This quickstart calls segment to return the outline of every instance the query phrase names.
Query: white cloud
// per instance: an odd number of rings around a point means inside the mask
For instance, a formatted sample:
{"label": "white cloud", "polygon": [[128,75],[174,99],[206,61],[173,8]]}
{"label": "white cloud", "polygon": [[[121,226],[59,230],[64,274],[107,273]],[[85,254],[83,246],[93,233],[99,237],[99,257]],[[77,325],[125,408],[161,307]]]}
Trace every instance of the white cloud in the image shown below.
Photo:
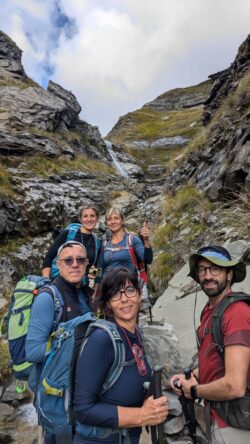
{"label": "white cloud", "polygon": [[[225,68],[232,62],[238,47],[249,31],[250,4],[249,0],[198,0],[60,0],[23,0],[21,4],[16,0],[6,0],[0,19],[0,27],[10,35],[25,52],[23,61],[27,73],[40,82],[48,76],[46,68],[55,68],[51,79],[74,92],[83,108],[83,117],[91,123],[98,124],[104,133],[109,131],[120,115],[141,106],[147,101],[164,92],[168,89],[202,81],[211,73]],[[73,32],[72,20],[75,20],[77,32]],[[72,33],[67,32],[70,25]],[[67,17],[72,21],[68,24]],[[61,11],[57,12],[59,4]]]}

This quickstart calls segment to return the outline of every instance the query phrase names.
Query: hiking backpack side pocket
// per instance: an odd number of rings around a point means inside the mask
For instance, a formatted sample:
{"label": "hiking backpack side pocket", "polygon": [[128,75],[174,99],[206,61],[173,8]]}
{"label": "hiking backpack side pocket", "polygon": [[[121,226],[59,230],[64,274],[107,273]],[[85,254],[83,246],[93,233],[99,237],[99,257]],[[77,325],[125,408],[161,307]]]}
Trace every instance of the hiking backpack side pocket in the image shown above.
{"label": "hiking backpack side pocket", "polygon": [[17,284],[13,293],[7,316],[6,317],[7,336],[10,354],[11,356],[11,364],[14,374],[17,379],[28,380],[33,364],[26,360],[25,347],[26,338],[29,325],[31,309],[34,298],[38,293],[39,289],[49,283],[49,279],[34,275],[28,275],[30,276],[23,277]]}
{"label": "hiking backpack side pocket", "polygon": [[39,422],[45,430],[56,434],[67,431],[72,422],[71,418],[72,414],[71,409],[73,389],[73,376],[75,373],[75,367],[80,347],[85,336],[86,331],[90,323],[96,320],[96,316],[91,313],[87,313],[71,320],[59,324],[57,330],[55,331],[51,349],[47,354],[45,359],[42,373],[38,387],[36,399],[36,406]]}

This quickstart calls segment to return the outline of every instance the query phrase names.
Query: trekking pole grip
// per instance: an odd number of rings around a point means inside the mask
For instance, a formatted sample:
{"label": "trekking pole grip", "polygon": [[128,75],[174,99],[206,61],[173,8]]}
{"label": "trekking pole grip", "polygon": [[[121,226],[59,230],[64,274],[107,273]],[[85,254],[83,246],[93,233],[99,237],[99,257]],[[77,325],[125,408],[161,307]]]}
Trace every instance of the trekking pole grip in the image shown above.
{"label": "trekking pole grip", "polygon": [[185,379],[188,380],[191,378],[192,370],[189,368],[185,368],[184,367],[183,372],[185,376]]}
{"label": "trekking pole grip", "polygon": [[[153,385],[153,398],[156,399],[160,398],[162,396],[161,377],[163,367],[158,365],[154,367],[153,374],[153,381],[152,379]],[[162,444],[167,443],[167,442],[164,436],[164,428],[163,423],[162,423],[157,426],[157,436],[158,434],[157,440],[157,444]]]}
{"label": "trekking pole grip", "polygon": [[162,396],[161,379],[161,375],[163,367],[158,365],[154,367],[153,374],[153,395],[154,399],[157,399]]}

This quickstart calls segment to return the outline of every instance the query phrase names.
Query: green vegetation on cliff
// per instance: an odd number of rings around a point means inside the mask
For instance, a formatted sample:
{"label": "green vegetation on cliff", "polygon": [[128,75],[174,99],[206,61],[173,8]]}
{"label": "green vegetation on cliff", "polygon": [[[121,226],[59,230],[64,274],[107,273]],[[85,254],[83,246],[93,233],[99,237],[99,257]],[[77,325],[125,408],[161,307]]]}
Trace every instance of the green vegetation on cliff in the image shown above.
{"label": "green vegetation on cliff", "polygon": [[[122,116],[107,137],[115,144],[122,144],[126,152],[135,158],[140,167],[146,172],[149,165],[163,165],[168,171],[175,167],[177,161],[181,159],[186,149],[199,134],[202,128],[202,121],[203,107],[200,103],[205,100],[211,87],[211,82],[207,81],[197,85],[185,88],[179,88],[166,92],[142,108]],[[162,142],[156,146],[150,144],[160,139],[180,137],[187,143],[178,144],[179,142],[173,140],[171,145],[170,141]],[[147,146],[139,144],[146,140]],[[139,142],[135,146],[135,142]]]}
{"label": "green vegetation on cliff", "polygon": [[0,164],[0,196],[7,197],[7,198],[11,197],[13,198],[14,197],[14,193],[11,182],[12,175],[11,174],[4,166]]}
{"label": "green vegetation on cliff", "polygon": [[73,160],[69,159],[63,156],[53,159],[43,158],[40,156],[33,156],[32,158],[26,159],[25,163],[28,170],[29,170],[40,176],[45,176],[47,177],[53,174],[61,174],[66,172],[75,171],[84,171],[97,172],[101,174],[109,173],[110,174],[114,173],[114,169],[110,166],[103,162],[93,159],[92,159],[82,154],[76,156]]}
{"label": "green vegetation on cliff", "polygon": [[0,195],[12,195],[11,174],[8,168],[17,168],[17,175],[19,169],[20,173],[30,171],[39,176],[48,177],[52,175],[75,171],[87,171],[102,174],[110,174],[114,173],[114,169],[105,163],[88,157],[82,154],[78,154],[74,159],[70,159],[66,156],[62,156],[50,159],[50,158],[35,155],[31,157],[23,157],[21,163],[19,158],[16,157],[8,158],[1,156],[0,175]]}
{"label": "green vegetation on cliff", "polygon": [[201,126],[202,107],[195,107],[178,110],[166,111],[160,111],[150,108],[143,108],[130,113],[123,117],[123,124],[120,129],[110,139],[115,143],[123,143],[127,146],[129,146],[129,141],[152,140],[156,140],[160,138],[177,136],[182,136],[190,138],[197,133],[197,129]]}
{"label": "green vegetation on cliff", "polygon": [[203,235],[206,229],[206,220],[207,214],[212,210],[212,205],[202,192],[189,184],[178,190],[175,195],[167,193],[165,197],[165,210],[164,208],[165,219],[155,231],[153,238],[153,244],[155,251],[158,251],[155,257],[151,270],[151,276],[154,281],[160,281],[160,286],[165,285],[175,272],[178,265],[182,263],[183,245],[188,246],[192,250],[196,239]]}

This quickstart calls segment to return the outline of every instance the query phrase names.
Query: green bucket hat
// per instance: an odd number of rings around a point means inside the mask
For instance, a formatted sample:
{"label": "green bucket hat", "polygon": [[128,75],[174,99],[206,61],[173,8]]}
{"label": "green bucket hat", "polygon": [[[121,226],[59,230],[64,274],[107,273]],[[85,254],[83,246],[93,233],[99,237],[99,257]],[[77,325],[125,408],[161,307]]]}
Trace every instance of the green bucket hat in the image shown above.
{"label": "green bucket hat", "polygon": [[224,247],[220,246],[215,246],[211,245],[211,246],[204,247],[198,250],[197,254],[192,254],[189,259],[189,263],[190,271],[188,275],[194,279],[197,283],[197,275],[196,271],[199,260],[203,258],[218,266],[228,268],[232,268],[233,272],[233,282],[241,282],[245,279],[246,275],[246,267],[243,261],[232,260],[230,253]]}

